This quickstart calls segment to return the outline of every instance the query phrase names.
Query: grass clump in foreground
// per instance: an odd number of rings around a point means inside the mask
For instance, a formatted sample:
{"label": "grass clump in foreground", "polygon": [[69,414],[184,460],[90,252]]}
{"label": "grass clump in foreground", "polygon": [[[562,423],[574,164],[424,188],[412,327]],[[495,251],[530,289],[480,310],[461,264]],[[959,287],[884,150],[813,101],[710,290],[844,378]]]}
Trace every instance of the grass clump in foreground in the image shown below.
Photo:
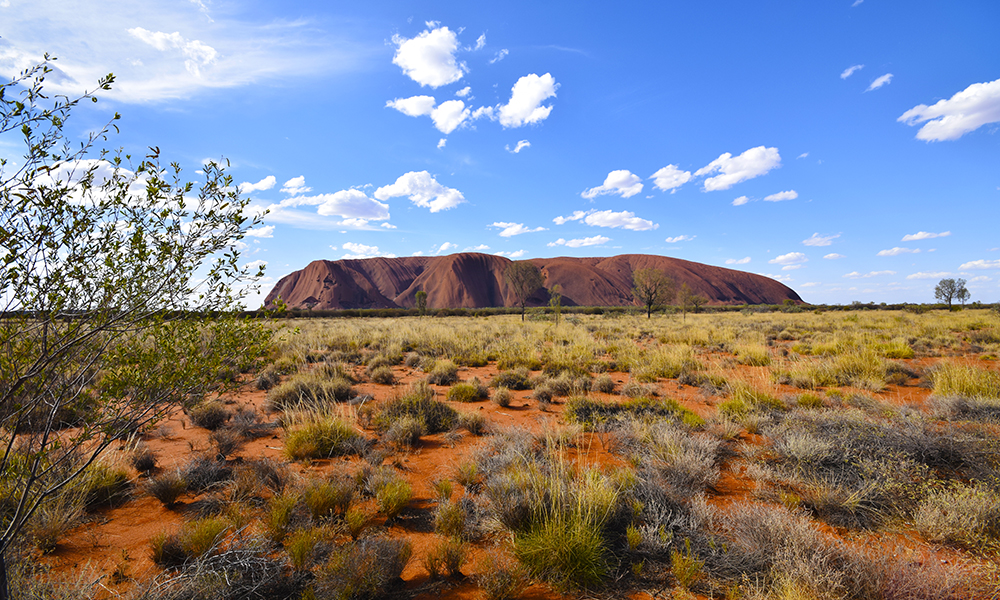
{"label": "grass clump in foreground", "polygon": [[932,373],[933,387],[934,394],[940,396],[953,396],[976,400],[993,400],[993,404],[1000,404],[1000,373],[976,367],[949,362],[942,362]]}
{"label": "grass clump in foreground", "polygon": [[349,401],[355,394],[351,381],[343,376],[328,377],[319,372],[299,373],[268,391],[267,398],[267,408],[272,411],[281,411],[301,405],[317,406]]}
{"label": "grass clump in foreground", "polygon": [[453,408],[442,402],[433,399],[433,390],[425,383],[421,382],[411,387],[406,394],[383,405],[374,418],[374,425],[381,430],[387,430],[398,420],[405,417],[411,417],[419,421],[425,434],[432,434],[449,430],[457,423],[458,413]]}
{"label": "grass clump in foreground", "polygon": [[337,455],[356,453],[363,438],[351,424],[339,417],[322,410],[301,410],[286,413],[284,418],[285,438],[285,456],[292,460],[327,458]]}
{"label": "grass clump in foreground", "polygon": [[583,424],[588,430],[595,430],[612,424],[634,419],[649,420],[668,419],[680,422],[692,427],[702,427],[705,423],[702,418],[672,399],[654,399],[641,397],[622,402],[605,402],[585,397],[573,397],[567,401],[564,414],[568,421]]}

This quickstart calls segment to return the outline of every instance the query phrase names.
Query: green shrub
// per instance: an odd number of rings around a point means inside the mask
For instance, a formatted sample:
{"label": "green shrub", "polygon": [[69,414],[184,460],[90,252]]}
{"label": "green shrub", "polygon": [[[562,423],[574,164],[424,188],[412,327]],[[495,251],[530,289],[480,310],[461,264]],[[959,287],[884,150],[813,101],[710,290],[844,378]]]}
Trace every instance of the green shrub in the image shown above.
{"label": "green shrub", "polygon": [[211,430],[219,429],[230,418],[231,414],[225,407],[225,405],[218,401],[203,402],[190,409],[188,413],[192,423],[196,426]]}
{"label": "green shrub", "polygon": [[398,581],[412,554],[412,546],[405,540],[381,537],[369,537],[345,545],[334,550],[325,564],[316,570],[313,586],[315,598],[355,599],[364,600],[385,597],[390,588]]}
{"label": "green shrub", "polygon": [[97,461],[85,470],[81,478],[73,482],[73,487],[78,490],[87,509],[117,504],[125,500],[131,486],[130,473],[123,468]]}
{"label": "green shrub", "polygon": [[492,402],[497,406],[504,408],[509,407],[511,402],[512,396],[509,389],[505,387],[498,387],[493,393],[491,397]]}
{"label": "green shrub", "polygon": [[444,574],[450,577],[462,577],[461,568],[467,557],[468,549],[461,539],[455,538],[450,538],[443,541],[426,555],[424,559],[424,564],[432,580],[437,578]]}
{"label": "green shrub", "polygon": [[388,429],[396,421],[405,416],[416,418],[421,424],[425,433],[432,434],[449,430],[457,423],[458,415],[456,410],[444,403],[433,399],[427,395],[418,387],[416,391],[389,402],[383,406],[374,419],[376,427],[383,430]]}
{"label": "green shrub", "polygon": [[152,558],[155,563],[166,568],[180,566],[190,561],[218,551],[220,543],[229,528],[229,524],[224,518],[216,517],[207,517],[185,523],[179,532],[174,534],[160,534],[151,539]]}
{"label": "green shrub", "polygon": [[418,443],[420,438],[424,431],[423,425],[419,419],[410,415],[404,415],[393,422],[383,436],[385,442],[398,448],[405,449],[412,448]]}
{"label": "green shrub", "polygon": [[321,547],[329,538],[329,532],[321,528],[309,528],[296,531],[289,536],[284,543],[285,549],[289,557],[289,562],[296,571],[303,572],[310,569],[318,557]]}
{"label": "green shrub", "polygon": [[558,513],[534,525],[527,531],[515,536],[514,554],[527,568],[532,575],[549,581],[560,589],[570,589],[580,587],[593,587],[600,584],[609,571],[608,551],[599,524],[576,514],[565,515]]}
{"label": "green shrub", "polygon": [[413,496],[412,488],[408,482],[402,479],[397,479],[380,486],[375,495],[380,510],[390,521],[400,514],[408,505]]}
{"label": "green shrub", "polygon": [[447,396],[448,401],[468,403],[478,401],[486,398],[481,393],[480,389],[474,385],[469,383],[458,383],[449,389]]}
{"label": "green shrub", "polygon": [[607,394],[613,393],[615,385],[613,380],[609,374],[601,374],[595,379],[591,389],[595,391]]}
{"label": "green shrub", "polygon": [[480,573],[476,579],[485,600],[512,600],[520,596],[528,582],[527,573],[519,564],[495,551],[487,553],[480,563]]}
{"label": "green shrub", "polygon": [[472,434],[477,436],[482,435],[487,432],[488,426],[488,420],[480,413],[477,412],[473,413],[463,413],[459,419],[459,426],[464,428]]}
{"label": "green shrub", "polygon": [[442,385],[450,385],[458,381],[458,366],[449,360],[441,360],[435,362],[433,367],[429,373],[426,381],[431,384]]}
{"label": "green shrub", "polygon": [[932,373],[931,377],[934,384],[934,394],[942,396],[956,396],[974,399],[1000,399],[1000,373],[972,366],[949,362],[941,362]]}
{"label": "green shrub", "polygon": [[465,534],[466,514],[465,509],[461,503],[446,500],[439,503],[435,511],[434,520],[435,531],[443,536],[452,537],[461,537]]}
{"label": "green shrub", "polygon": [[340,377],[332,379],[326,378],[314,373],[296,375],[270,390],[267,395],[267,405],[269,410],[278,411],[286,410],[303,404],[316,406],[338,402],[344,402],[356,395],[349,379]]}
{"label": "green shrub", "polygon": [[268,536],[274,543],[279,543],[284,539],[288,532],[291,522],[294,509],[299,500],[299,496],[295,494],[282,494],[273,496],[268,502],[267,509],[264,516],[264,524]]}
{"label": "green shrub", "polygon": [[145,492],[157,499],[165,506],[169,507],[173,505],[177,500],[187,489],[187,484],[182,476],[177,472],[169,472],[149,479],[144,487]]}
{"label": "green shrub", "polygon": [[354,493],[354,483],[344,480],[334,480],[336,481],[318,482],[312,483],[303,491],[302,496],[304,503],[309,510],[313,519],[319,520],[335,515],[343,515],[349,509]]}
{"label": "green shrub", "polygon": [[526,368],[521,368],[514,370],[502,371],[492,378],[490,385],[497,388],[501,387],[511,390],[526,390],[531,388],[529,380],[530,374]]}
{"label": "green shrub", "polygon": [[355,452],[361,436],[349,423],[335,416],[316,411],[302,411],[289,416],[285,425],[285,455],[292,460],[298,460],[318,458],[328,458],[335,455],[341,455]]}
{"label": "green shrub", "polygon": [[380,366],[373,370],[370,375],[371,380],[375,383],[385,385],[391,385],[395,383],[396,379],[391,368],[387,366]]}
{"label": "green shrub", "polygon": [[934,491],[923,500],[915,513],[914,520],[918,531],[929,540],[936,543],[945,543],[962,546],[974,550],[985,550],[992,547],[996,548],[1000,538],[1000,493],[983,484],[974,486],[958,486]]}
{"label": "green shrub", "polygon": [[568,421],[582,424],[589,430],[599,429],[603,425],[624,421],[635,418],[648,420],[657,419],[666,419],[681,421],[694,427],[702,427],[705,421],[673,399],[663,399],[637,398],[622,402],[605,402],[581,396],[572,398],[567,401],[564,416]]}

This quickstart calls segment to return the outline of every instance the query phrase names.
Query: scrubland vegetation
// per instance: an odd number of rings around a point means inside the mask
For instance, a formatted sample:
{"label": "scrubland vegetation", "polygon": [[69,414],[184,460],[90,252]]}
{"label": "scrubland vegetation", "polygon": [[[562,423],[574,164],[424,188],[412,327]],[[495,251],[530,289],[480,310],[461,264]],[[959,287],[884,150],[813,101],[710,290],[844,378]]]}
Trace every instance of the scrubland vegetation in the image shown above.
{"label": "scrubland vegetation", "polygon": [[[658,597],[780,599],[1000,598],[1000,316],[991,311],[760,313],[720,314],[564,316],[558,326],[543,315],[472,317],[284,321],[277,324],[270,355],[228,400],[193,404],[180,419],[201,436],[188,455],[168,457],[155,451],[168,435],[154,427],[140,432],[45,503],[33,518],[11,574],[16,598],[371,598],[462,591],[486,598],[515,598],[531,584],[534,593],[611,598],[642,590]],[[113,517],[121,506],[145,500],[177,519],[142,543],[156,567],[148,574],[130,571],[133,555],[71,574],[58,561],[60,544]]]}

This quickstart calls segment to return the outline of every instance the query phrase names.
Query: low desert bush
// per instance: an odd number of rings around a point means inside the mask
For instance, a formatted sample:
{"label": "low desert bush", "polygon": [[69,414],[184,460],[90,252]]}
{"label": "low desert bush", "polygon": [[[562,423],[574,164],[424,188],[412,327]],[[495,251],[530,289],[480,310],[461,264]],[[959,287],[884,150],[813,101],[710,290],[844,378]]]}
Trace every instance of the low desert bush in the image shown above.
{"label": "low desert bush", "polygon": [[459,416],[459,426],[465,429],[470,433],[477,436],[487,433],[489,427],[487,419],[480,413],[476,412],[472,413],[464,413]]}
{"label": "low desert bush", "polygon": [[165,568],[177,567],[197,558],[219,550],[221,542],[230,526],[225,519],[216,517],[207,517],[185,523],[179,532],[172,534],[161,533],[153,537],[151,543],[153,562]]}
{"label": "low desert bush", "polygon": [[330,378],[324,377],[317,373],[302,373],[294,376],[283,383],[271,389],[267,395],[267,409],[273,411],[281,411],[293,408],[299,405],[310,405],[317,406],[339,402],[345,402],[354,396],[355,392],[350,381],[344,377]]}
{"label": "low desert bush", "polygon": [[591,387],[593,391],[609,394],[613,393],[615,385],[613,380],[610,375],[602,374],[596,377]]}
{"label": "low desert bush", "polygon": [[300,499],[299,494],[286,494],[273,495],[267,504],[263,519],[264,526],[269,539],[275,543],[280,543],[286,536],[290,529],[292,522],[294,510]]}
{"label": "low desert bush", "polygon": [[126,500],[128,492],[132,485],[128,471],[123,466],[101,462],[95,462],[83,472],[82,476],[73,482],[74,492],[80,495],[85,508],[89,510],[99,507],[118,504]]}
{"label": "low desert bush", "polygon": [[354,453],[358,450],[358,442],[362,440],[360,435],[351,424],[339,417],[320,410],[286,412],[285,424],[285,454],[289,459],[296,460],[319,458],[328,458],[332,456]]}
{"label": "low desert bush", "polygon": [[372,382],[383,385],[393,385],[396,381],[395,375],[393,373],[392,369],[388,366],[381,366],[371,371],[369,376]]}
{"label": "low desert bush", "polygon": [[449,360],[440,360],[435,362],[427,377],[427,382],[431,384],[442,385],[451,385],[458,381],[458,366]]}
{"label": "low desert bush", "polygon": [[192,423],[196,426],[211,430],[215,430],[224,425],[226,421],[230,418],[231,414],[222,402],[216,401],[201,402],[187,411]]}
{"label": "low desert bush", "polygon": [[269,390],[276,386],[280,383],[280,378],[281,374],[278,368],[274,365],[267,365],[257,376],[254,381],[255,387],[259,390]]}
{"label": "low desert bush", "polygon": [[434,521],[435,531],[441,535],[448,537],[457,537],[461,538],[465,533],[466,517],[467,517],[465,508],[461,502],[454,502],[447,499],[439,502],[434,513]]}
{"label": "low desert bush", "polygon": [[475,577],[485,600],[512,600],[520,596],[528,582],[528,576],[524,568],[515,561],[497,551],[491,551],[480,561],[480,574]]}
{"label": "low desert bush", "polygon": [[424,431],[422,423],[417,417],[409,415],[404,415],[393,422],[383,435],[383,441],[388,444],[400,449],[410,449],[417,445]]}
{"label": "low desert bush", "polygon": [[165,473],[149,479],[143,488],[145,492],[160,501],[163,505],[168,507],[173,505],[177,500],[187,489],[187,484],[179,472],[175,471]]}
{"label": "low desert bush", "polygon": [[621,388],[621,395],[632,398],[656,396],[656,389],[655,385],[647,384],[643,384],[636,381],[630,381]]}
{"label": "low desert bush", "polygon": [[412,547],[408,541],[383,537],[367,537],[335,549],[324,565],[316,569],[314,582],[312,587],[316,598],[360,599],[364,600],[385,597],[397,583],[412,554]]}
{"label": "low desert bush", "polygon": [[930,374],[934,387],[934,394],[940,396],[954,396],[980,400],[989,399],[996,400],[1000,399],[1000,373],[994,371],[973,366],[950,362],[941,362]]}
{"label": "low desert bush", "polygon": [[457,423],[458,413],[453,408],[442,402],[433,399],[431,389],[425,385],[414,386],[407,394],[400,398],[392,400],[382,406],[374,418],[374,422],[377,428],[384,430],[388,429],[398,419],[408,416],[417,419],[421,424],[426,434],[433,434],[451,429]]}
{"label": "low desert bush", "polygon": [[734,344],[732,351],[736,356],[738,364],[753,366],[766,366],[771,364],[771,358],[766,345],[762,344],[748,343]]}
{"label": "low desert bush", "polygon": [[678,495],[689,496],[702,492],[708,487],[715,484],[720,474],[721,442],[714,437],[704,434],[695,434],[668,421],[644,422],[633,419],[621,423],[615,432],[620,451],[626,453],[637,463],[656,472],[660,481]]}
{"label": "low desert bush", "polygon": [[487,397],[481,394],[481,389],[470,383],[458,383],[450,388],[447,395],[447,400],[455,402],[461,402],[465,403],[474,402],[485,399]]}
{"label": "low desert bush", "polygon": [[492,402],[497,406],[504,408],[509,407],[512,397],[512,395],[509,389],[505,387],[498,387],[493,393],[491,397]]}
{"label": "low desert bush", "polygon": [[229,481],[232,477],[232,468],[223,460],[219,460],[217,456],[205,454],[200,454],[191,458],[181,470],[180,476],[186,483],[187,490],[200,493]]}
{"label": "low desert bush", "polygon": [[304,572],[309,570],[323,553],[324,549],[331,537],[330,533],[327,529],[315,527],[298,530],[289,535],[283,543],[292,568],[299,572]]}
{"label": "low desert bush", "polygon": [[315,482],[307,486],[302,493],[302,499],[314,520],[321,520],[336,515],[343,516],[349,508],[354,496],[354,481],[336,479],[331,481]]}
{"label": "low desert bush", "polygon": [[426,554],[424,558],[424,565],[431,579],[437,579],[443,575],[450,577],[462,577],[461,568],[465,562],[468,554],[467,545],[458,538],[448,538],[443,540]]}
{"label": "low desert bush", "polygon": [[1000,541],[1000,493],[984,484],[969,486],[959,485],[934,491],[921,502],[914,515],[914,521],[919,532],[932,542],[953,544],[976,550],[997,549]]}
{"label": "low desert bush", "polygon": [[628,420],[635,419],[646,420],[669,419],[696,427],[704,426],[704,420],[672,399],[662,399],[638,398],[622,402],[605,402],[581,396],[572,398],[567,401],[564,416],[568,421],[582,424],[590,431],[609,428]]}
{"label": "low desert bush", "polygon": [[381,483],[375,488],[374,493],[379,509],[386,517],[388,521],[395,519],[408,505],[413,496],[412,488],[406,480],[397,476],[397,477]]}
{"label": "low desert bush", "polygon": [[131,444],[127,455],[128,461],[140,474],[147,474],[154,470],[156,466],[156,455],[145,442],[139,440]]}
{"label": "low desert bush", "polygon": [[491,387],[504,388],[511,390],[523,390],[530,389],[530,372],[525,368],[518,368],[520,369],[502,371],[490,380]]}

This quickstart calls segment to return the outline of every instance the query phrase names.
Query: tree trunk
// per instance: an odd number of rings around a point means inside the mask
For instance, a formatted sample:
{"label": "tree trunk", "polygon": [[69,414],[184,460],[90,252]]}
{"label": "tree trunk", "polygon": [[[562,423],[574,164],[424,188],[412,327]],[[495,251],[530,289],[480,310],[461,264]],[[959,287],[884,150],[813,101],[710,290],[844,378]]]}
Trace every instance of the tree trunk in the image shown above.
{"label": "tree trunk", "polygon": [[0,600],[8,600],[10,597],[8,588],[7,571],[5,552],[0,552]]}

